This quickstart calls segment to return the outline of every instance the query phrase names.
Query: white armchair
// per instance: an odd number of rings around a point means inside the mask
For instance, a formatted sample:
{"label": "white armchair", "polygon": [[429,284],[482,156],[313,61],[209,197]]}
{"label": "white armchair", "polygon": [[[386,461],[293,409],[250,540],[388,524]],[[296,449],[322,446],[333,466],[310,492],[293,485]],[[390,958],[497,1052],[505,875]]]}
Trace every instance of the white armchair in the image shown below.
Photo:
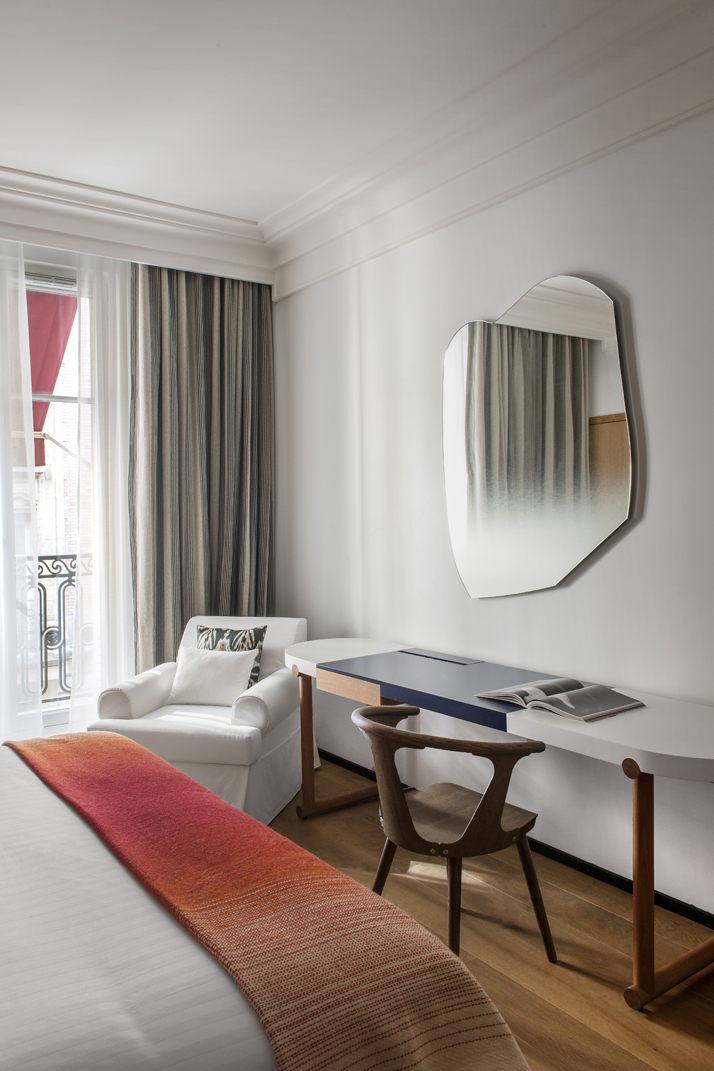
{"label": "white armchair", "polygon": [[92,723],[88,730],[113,731],[133,739],[178,768],[223,799],[266,824],[295,796],[301,784],[299,700],[296,680],[284,664],[285,648],[306,638],[306,619],[218,617],[198,617],[188,620],[180,646],[197,647],[197,626],[245,629],[268,625],[263,645],[258,682],[235,699],[231,707],[169,702],[177,662],[164,663],[101,693],[98,703],[99,721]]}

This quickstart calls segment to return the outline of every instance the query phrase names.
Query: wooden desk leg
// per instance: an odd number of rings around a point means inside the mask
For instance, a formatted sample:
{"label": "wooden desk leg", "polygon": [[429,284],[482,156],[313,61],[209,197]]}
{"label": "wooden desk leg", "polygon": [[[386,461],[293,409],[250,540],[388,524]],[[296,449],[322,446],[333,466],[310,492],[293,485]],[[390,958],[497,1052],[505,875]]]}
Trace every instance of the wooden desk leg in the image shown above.
{"label": "wooden desk leg", "polygon": [[371,783],[365,788],[320,800],[316,800],[315,791],[314,768],[313,731],[312,676],[300,673],[295,665],[292,672],[299,680],[301,736],[302,786],[302,803],[296,807],[297,816],[304,819],[377,797],[378,793],[376,784]]}
{"label": "wooden desk leg", "polygon": [[629,1006],[639,1010],[653,997],[655,985],[654,952],[654,812],[653,775],[641,773],[634,760],[624,760],[623,769],[627,776],[633,779],[633,984],[623,993]]}
{"label": "wooden desk leg", "polygon": [[626,759],[622,764],[625,774],[633,780],[633,984],[624,991],[624,999],[630,1007],[639,1011],[648,1003],[714,962],[714,937],[708,940],[659,969],[655,970],[654,895],[654,812],[653,775],[640,772],[638,764],[633,759]]}
{"label": "wooden desk leg", "polygon": [[315,800],[313,726],[312,681],[311,675],[298,673],[300,712],[301,740],[302,790],[302,808],[298,805],[297,812],[299,817],[303,817],[302,810],[306,811],[305,816],[313,810]]}

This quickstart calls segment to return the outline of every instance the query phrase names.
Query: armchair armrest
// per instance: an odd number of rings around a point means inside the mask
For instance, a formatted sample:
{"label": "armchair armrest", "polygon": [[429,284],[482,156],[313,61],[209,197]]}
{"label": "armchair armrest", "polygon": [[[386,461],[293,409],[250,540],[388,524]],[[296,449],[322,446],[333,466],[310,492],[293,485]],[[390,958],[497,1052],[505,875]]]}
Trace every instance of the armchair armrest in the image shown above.
{"label": "armchair armrest", "polygon": [[291,714],[298,706],[299,701],[298,696],[297,683],[290,670],[285,667],[271,674],[237,697],[232,706],[232,724],[257,726],[263,734],[273,728]]}
{"label": "armchair armrest", "polygon": [[162,664],[102,692],[98,700],[98,712],[100,719],[114,718],[125,719],[140,718],[166,704],[170,693],[176,670],[176,661]]}

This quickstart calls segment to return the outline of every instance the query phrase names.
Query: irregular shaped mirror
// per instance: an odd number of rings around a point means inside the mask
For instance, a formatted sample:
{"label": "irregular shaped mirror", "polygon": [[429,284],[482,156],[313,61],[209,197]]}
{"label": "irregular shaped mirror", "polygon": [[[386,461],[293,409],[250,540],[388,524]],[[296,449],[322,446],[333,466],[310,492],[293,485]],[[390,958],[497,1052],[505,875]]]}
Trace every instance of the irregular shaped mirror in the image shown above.
{"label": "irregular shaped mirror", "polygon": [[504,595],[555,586],[628,518],[631,490],[631,443],[625,407],[613,303],[605,293],[588,281],[561,275],[536,285],[495,323],[475,321],[458,330],[445,356],[443,400],[444,456],[448,519],[453,552],[462,580],[472,598]]}

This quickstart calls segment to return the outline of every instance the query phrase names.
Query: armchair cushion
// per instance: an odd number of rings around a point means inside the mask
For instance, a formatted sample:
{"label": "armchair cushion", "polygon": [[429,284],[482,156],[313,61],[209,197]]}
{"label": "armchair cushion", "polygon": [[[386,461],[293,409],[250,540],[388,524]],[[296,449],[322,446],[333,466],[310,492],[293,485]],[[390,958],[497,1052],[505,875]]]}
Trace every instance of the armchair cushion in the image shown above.
{"label": "armchair cushion", "polygon": [[267,627],[261,658],[259,682],[285,666],[285,648],[307,639],[307,624],[305,618],[251,617],[238,617],[201,615],[188,620],[181,642],[181,646],[197,647],[197,625],[203,626],[236,629],[251,629],[263,626]]}
{"label": "armchair cushion", "polygon": [[234,764],[248,766],[257,761],[262,751],[261,731],[252,725],[230,725],[230,709],[225,707],[170,703],[138,720],[103,719],[90,725],[88,730],[115,731],[134,740],[169,762]]}
{"label": "armchair cushion", "polygon": [[168,701],[172,703],[191,703],[230,707],[236,697],[248,687],[257,652],[253,650],[245,651],[207,650],[180,646],[176,672]]}
{"label": "armchair cushion", "polygon": [[231,720],[233,724],[251,725],[260,729],[262,733],[268,732],[297,709],[299,700],[296,680],[287,668],[283,667],[237,697],[232,705]]}
{"label": "armchair cushion", "polygon": [[107,689],[100,694],[98,701],[98,711],[100,719],[133,719],[140,718],[166,704],[172,688],[177,662],[168,662],[146,671],[114,687]]}
{"label": "armchair cushion", "polygon": [[256,656],[250,677],[249,686],[256,684],[259,677],[261,654],[268,625],[249,629],[235,629],[204,626],[199,624],[197,628],[197,648],[214,651],[240,651],[255,650]]}

